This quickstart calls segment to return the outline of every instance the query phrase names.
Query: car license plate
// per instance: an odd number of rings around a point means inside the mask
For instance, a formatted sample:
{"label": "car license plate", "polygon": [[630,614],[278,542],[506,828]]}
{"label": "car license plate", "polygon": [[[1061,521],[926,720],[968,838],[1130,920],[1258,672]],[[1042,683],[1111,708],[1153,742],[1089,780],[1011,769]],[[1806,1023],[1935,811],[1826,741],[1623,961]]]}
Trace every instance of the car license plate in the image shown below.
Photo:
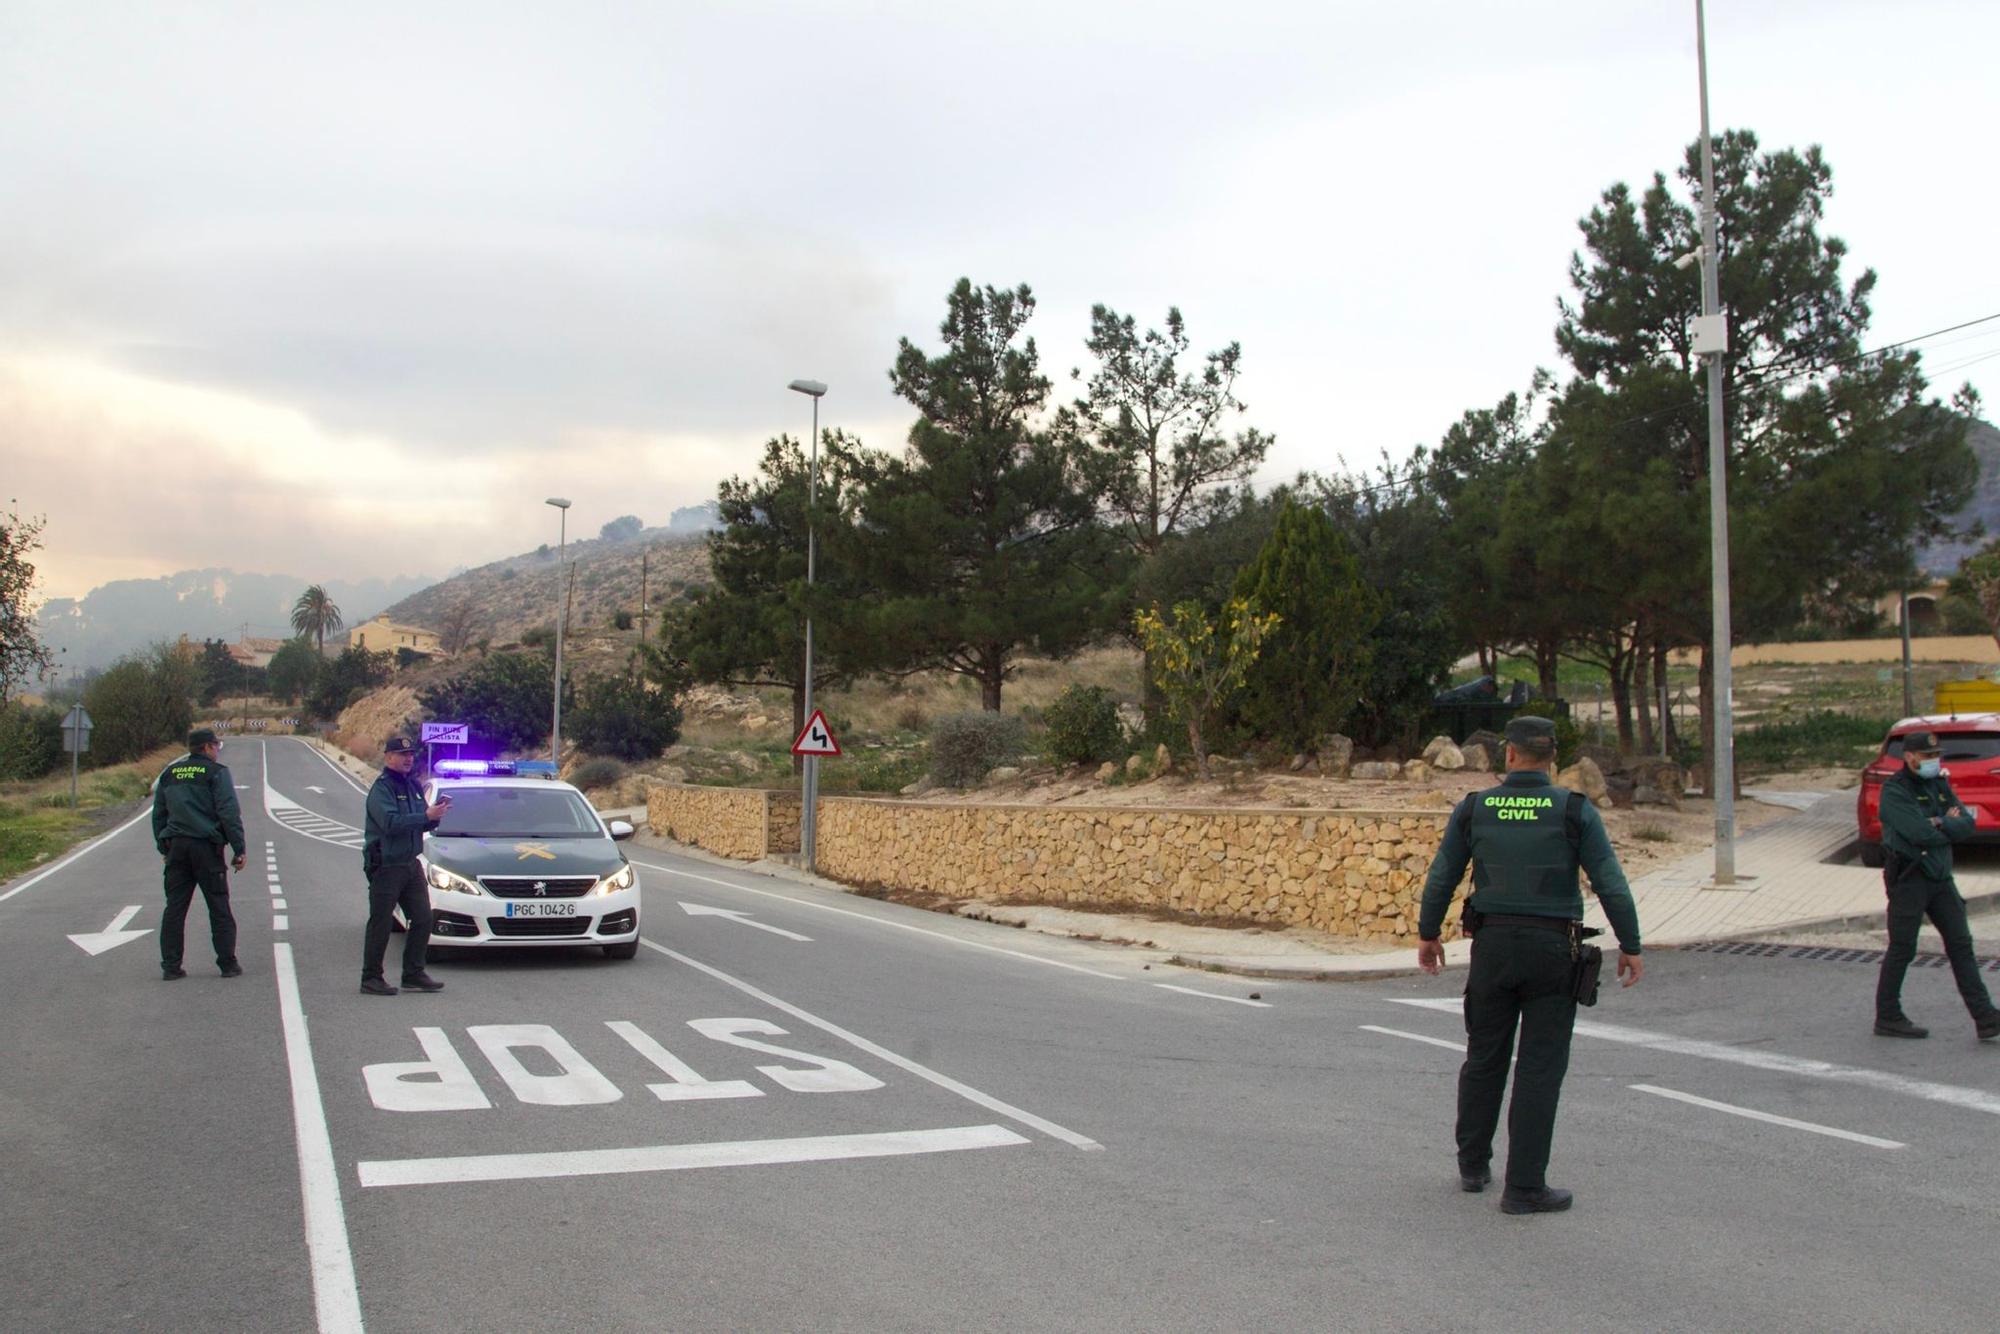
{"label": "car license plate", "polygon": [[574,900],[538,901],[509,901],[506,906],[506,916],[514,918],[542,918],[571,917],[576,915],[576,904]]}

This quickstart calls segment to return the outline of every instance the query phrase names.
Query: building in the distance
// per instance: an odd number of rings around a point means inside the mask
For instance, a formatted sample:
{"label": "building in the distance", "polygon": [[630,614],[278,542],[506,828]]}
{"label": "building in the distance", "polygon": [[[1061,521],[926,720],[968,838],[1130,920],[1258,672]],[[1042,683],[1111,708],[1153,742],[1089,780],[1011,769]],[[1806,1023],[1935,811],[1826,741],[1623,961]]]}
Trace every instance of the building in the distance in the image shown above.
{"label": "building in the distance", "polygon": [[384,615],[379,615],[370,621],[351,627],[348,634],[349,646],[373,652],[391,652],[403,648],[429,655],[442,654],[440,636],[434,631],[391,621]]}
{"label": "building in the distance", "polygon": [[286,641],[282,639],[257,637],[245,637],[234,643],[226,646],[230,657],[239,665],[255,668],[267,668],[275,655]]}

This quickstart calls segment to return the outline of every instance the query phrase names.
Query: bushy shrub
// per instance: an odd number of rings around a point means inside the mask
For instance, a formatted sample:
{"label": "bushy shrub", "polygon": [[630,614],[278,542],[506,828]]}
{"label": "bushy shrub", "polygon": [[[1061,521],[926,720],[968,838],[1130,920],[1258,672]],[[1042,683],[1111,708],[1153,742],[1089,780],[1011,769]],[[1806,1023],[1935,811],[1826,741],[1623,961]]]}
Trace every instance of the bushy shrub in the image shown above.
{"label": "bushy shrub", "polygon": [[63,761],[61,724],[65,711],[53,708],[32,708],[16,704],[0,709],[0,781],[40,778],[54,771]]}
{"label": "bushy shrub", "polygon": [[620,673],[590,678],[579,687],[570,733],[577,743],[594,752],[633,761],[655,758],[679,738],[683,712],[671,691],[653,689],[635,675]]}
{"label": "bushy shrub", "polygon": [[521,635],[519,643],[526,648],[538,648],[552,651],[555,643],[555,628],[549,624],[530,628]]}
{"label": "bushy shrub", "polygon": [[1065,689],[1045,710],[1046,746],[1051,758],[1060,764],[1086,764],[1114,758],[1122,745],[1123,737],[1115,699],[1104,687],[1073,685]]}
{"label": "bushy shrub", "polygon": [[577,787],[587,791],[610,787],[624,777],[627,771],[625,766],[617,760],[609,757],[593,757],[578,764],[570,775],[569,781]]}
{"label": "bushy shrub", "polygon": [[309,711],[317,717],[332,720],[361,694],[387,683],[393,656],[386,652],[373,652],[351,645],[321,669],[306,703]]}
{"label": "bushy shrub", "polygon": [[[499,652],[474,661],[466,670],[448,680],[420,691],[419,698],[432,717],[468,724],[475,745],[519,752],[539,747],[549,736],[553,706],[553,678],[548,659],[540,654]],[[565,688],[565,704],[570,705],[573,689]]]}
{"label": "bushy shrub", "polygon": [[140,757],[153,748],[183,742],[191,725],[193,696],[200,683],[196,658],[172,645],[157,644],[144,653],[124,657],[85,687],[83,703],[95,723],[85,763],[95,766],[117,764]]}
{"label": "bushy shrub", "polygon": [[961,788],[976,785],[990,770],[1019,755],[1026,746],[1026,729],[1019,718],[982,711],[944,715],[932,723],[929,739],[929,772],[942,785]]}
{"label": "bushy shrub", "polygon": [[633,629],[635,619],[633,613],[628,610],[621,610],[614,611],[611,620],[612,627],[617,630],[625,631]]}

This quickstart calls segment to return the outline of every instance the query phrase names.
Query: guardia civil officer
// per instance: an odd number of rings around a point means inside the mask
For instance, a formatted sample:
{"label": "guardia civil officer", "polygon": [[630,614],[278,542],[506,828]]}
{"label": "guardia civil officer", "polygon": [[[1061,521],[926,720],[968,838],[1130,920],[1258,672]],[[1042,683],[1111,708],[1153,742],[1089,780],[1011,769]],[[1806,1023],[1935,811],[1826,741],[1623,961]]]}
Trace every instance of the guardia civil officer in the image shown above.
{"label": "guardia civil officer", "polygon": [[418,783],[409,776],[415,762],[416,747],[407,737],[395,736],[385,743],[384,767],[367,795],[365,809],[364,868],[368,879],[370,912],[366,930],[360,991],[369,995],[394,996],[399,990],[384,979],[384,964],[394,910],[400,905],[409,924],[402,957],[402,987],[433,993],[444,986],[424,971],[432,921],[429,891],[417,860],[424,833],[436,827],[449,807],[449,796],[427,806]]}
{"label": "guardia civil officer", "polygon": [[1932,731],[1907,733],[1903,743],[1903,769],[1883,782],[1880,801],[1889,944],[1877,979],[1875,1035],[1924,1039],[1929,1031],[1907,1019],[1899,998],[1907,969],[1914,958],[1921,923],[1927,915],[1940,934],[1959,990],[1981,1040],[2000,1038],[2000,1017],[1981,978],[1963,900],[1953,880],[1952,843],[1973,833],[1975,819],[1959,801],[1942,772],[1939,744]]}
{"label": "guardia civil officer", "polygon": [[1427,973],[1439,973],[1444,959],[1440,936],[1444,915],[1469,861],[1474,885],[1462,921],[1475,939],[1463,1006],[1469,1045],[1459,1079],[1456,1137],[1463,1190],[1481,1192],[1491,1181],[1490,1159],[1518,1026],[1520,1042],[1508,1121],[1509,1149],[1501,1209],[1512,1215],[1569,1209],[1573,1193],[1548,1187],[1545,1177],[1561,1084],[1565,1075],[1576,1008],[1570,982],[1583,909],[1577,870],[1586,872],[1618,939],[1617,973],[1629,987],[1643,972],[1637,915],[1627,883],[1593,804],[1551,781],[1557,747],[1550,719],[1520,715],[1505,728],[1507,774],[1499,786],[1469,795],[1456,806],[1427,877],[1420,910],[1418,962]]}
{"label": "guardia civil officer", "polygon": [[247,854],[245,832],[230,770],[219,762],[220,742],[213,730],[197,729],[188,734],[188,754],[166,766],[155,782],[152,826],[156,847],[162,856],[165,903],[160,929],[162,980],[184,979],[183,959],[185,919],[197,888],[205,900],[217,964],[223,978],[243,975],[236,956],[237,927],[230,907],[224,857],[225,843],[233,850],[232,869],[243,870]]}

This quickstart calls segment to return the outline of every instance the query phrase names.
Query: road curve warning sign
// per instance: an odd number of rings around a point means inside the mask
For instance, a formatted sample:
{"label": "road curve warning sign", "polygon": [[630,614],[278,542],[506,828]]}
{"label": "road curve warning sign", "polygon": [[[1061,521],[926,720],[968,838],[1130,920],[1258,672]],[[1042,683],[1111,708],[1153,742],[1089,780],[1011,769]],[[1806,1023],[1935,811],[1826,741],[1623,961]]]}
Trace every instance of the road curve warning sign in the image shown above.
{"label": "road curve warning sign", "polygon": [[815,709],[790,751],[797,756],[838,757],[842,753],[826,722],[823,712]]}

